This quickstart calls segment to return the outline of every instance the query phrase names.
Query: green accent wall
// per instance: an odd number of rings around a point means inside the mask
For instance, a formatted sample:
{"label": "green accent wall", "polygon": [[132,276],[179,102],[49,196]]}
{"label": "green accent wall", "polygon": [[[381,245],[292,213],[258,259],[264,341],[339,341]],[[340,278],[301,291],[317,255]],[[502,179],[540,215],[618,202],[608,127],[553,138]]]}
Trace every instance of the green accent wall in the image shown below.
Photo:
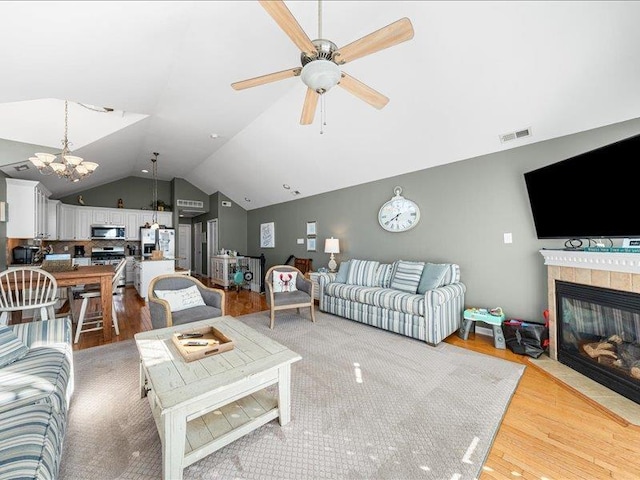
{"label": "green accent wall", "polygon": [[[105,207],[118,208],[118,199],[122,198],[124,204],[124,208],[144,210],[152,210],[153,194],[153,179],[132,176],[112,182],[67,196],[59,198],[64,204],[79,205],[78,196],[82,195],[85,205],[97,207]],[[158,200],[164,202],[169,205],[173,205],[172,190],[172,182],[158,180]]]}
{"label": "green accent wall", "polygon": [[[460,264],[462,281],[467,285],[466,302],[467,307],[502,307],[508,318],[520,318],[541,322],[547,305],[547,276],[543,258],[539,251],[543,248],[563,248],[564,240],[537,240],[523,175],[526,172],[637,134],[640,130],[640,118],[618,124],[458,162],[254,210],[248,212],[247,233],[248,255],[266,254],[267,267],[285,262],[290,255],[302,258],[312,258],[314,270],[327,265],[330,255],[324,253],[324,240],[331,236],[339,239],[341,252],[336,256],[338,263],[348,259],[372,259],[387,263],[398,259],[438,263],[449,262]],[[402,187],[404,196],[416,202],[421,209],[421,220],[414,229],[402,233],[389,233],[378,225],[377,214],[382,204],[391,198],[396,185]],[[261,249],[259,242],[260,223],[275,222],[275,248]],[[317,252],[306,250],[306,221],[317,221]],[[586,203],[596,196],[595,192],[585,192],[585,199],[575,199]],[[504,244],[503,233],[512,233],[514,243]],[[305,245],[296,244],[298,238],[305,239]]]}

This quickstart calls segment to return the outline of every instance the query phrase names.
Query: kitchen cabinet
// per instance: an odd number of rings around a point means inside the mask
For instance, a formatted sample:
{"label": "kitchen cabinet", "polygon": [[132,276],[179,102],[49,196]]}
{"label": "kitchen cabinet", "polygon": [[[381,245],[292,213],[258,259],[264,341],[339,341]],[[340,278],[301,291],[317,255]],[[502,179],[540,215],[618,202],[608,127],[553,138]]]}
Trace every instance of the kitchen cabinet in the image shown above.
{"label": "kitchen cabinet", "polygon": [[125,283],[128,285],[134,285],[135,281],[135,275],[134,270],[135,258],[132,256],[126,256],[125,277]]}
{"label": "kitchen cabinet", "polygon": [[92,207],[92,224],[101,225],[116,225],[120,226],[125,225],[125,211],[122,209],[112,209],[108,208]]}
{"label": "kitchen cabinet", "polygon": [[7,229],[6,233],[8,238],[20,238],[24,239],[35,238],[47,239],[49,235],[48,198],[51,194],[47,189],[38,182],[18,179],[6,178],[8,213]]}
{"label": "kitchen cabinet", "polygon": [[159,225],[163,225],[167,228],[172,228],[173,222],[173,216],[172,212],[168,212],[162,211],[163,212],[158,212],[158,217],[157,215]]}
{"label": "kitchen cabinet", "polygon": [[140,227],[144,224],[140,222],[140,216],[138,212],[134,211],[127,211],[125,215],[125,235],[127,240],[132,240],[136,241],[140,240]]}
{"label": "kitchen cabinet", "polygon": [[77,207],[60,203],[58,211],[58,240],[75,240],[75,231],[76,213]]}
{"label": "kitchen cabinet", "polygon": [[47,208],[47,226],[49,235],[48,240],[60,240],[60,233],[58,227],[58,219],[61,202],[60,200],[49,200]]}
{"label": "kitchen cabinet", "polygon": [[75,240],[90,240],[91,236],[91,225],[92,213],[91,209],[87,209],[79,207],[76,210],[75,221],[76,219],[75,232]]}
{"label": "kitchen cabinet", "polygon": [[133,267],[134,284],[139,296],[146,301],[149,285],[152,279],[159,275],[171,273],[174,273],[175,269],[175,260],[143,260],[135,259]]}

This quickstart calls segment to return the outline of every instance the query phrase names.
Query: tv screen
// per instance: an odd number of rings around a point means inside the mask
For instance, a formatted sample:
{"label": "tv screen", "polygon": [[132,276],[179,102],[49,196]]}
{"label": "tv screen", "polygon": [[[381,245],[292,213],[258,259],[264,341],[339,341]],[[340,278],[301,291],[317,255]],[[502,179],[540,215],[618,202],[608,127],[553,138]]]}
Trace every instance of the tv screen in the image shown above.
{"label": "tv screen", "polygon": [[640,134],[577,156],[525,173],[524,176],[537,236],[540,239],[559,239],[640,237],[640,210],[634,201],[639,192],[640,181],[634,172],[634,164],[640,160]]}

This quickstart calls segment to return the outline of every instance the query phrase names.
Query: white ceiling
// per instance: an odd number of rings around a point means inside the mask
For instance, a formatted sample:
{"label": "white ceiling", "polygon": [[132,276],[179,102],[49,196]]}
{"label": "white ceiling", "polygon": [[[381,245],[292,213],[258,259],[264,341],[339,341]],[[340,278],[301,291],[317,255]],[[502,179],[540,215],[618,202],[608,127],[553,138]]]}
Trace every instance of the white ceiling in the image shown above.
{"label": "white ceiling", "polygon": [[[326,126],[320,135],[319,108],[312,126],[300,126],[299,121],[306,88],[297,77],[241,91],[231,89],[232,82],[300,66],[298,49],[256,1],[1,2],[0,164],[24,163],[35,151],[59,151],[63,130],[63,100],[115,109],[113,113],[100,113],[69,103],[69,139],[76,154],[101,165],[92,177],[75,184],[34,172],[18,173],[11,165],[1,168],[12,177],[40,180],[57,198],[139,173],[151,165],[152,152],[159,152],[158,169],[160,179],[184,178],[208,194],[220,191],[245,208],[252,209],[532,143],[640,117],[640,2],[487,2],[363,1],[323,1],[323,36],[342,46],[405,16],[411,20],[416,34],[412,40],[346,64],[343,70],[391,99],[385,109],[377,110],[338,87],[326,94]],[[317,1],[291,1],[286,4],[311,39],[317,38]],[[498,135],[531,126],[533,136],[502,144]],[[301,193],[297,198],[281,187],[285,183]]]}

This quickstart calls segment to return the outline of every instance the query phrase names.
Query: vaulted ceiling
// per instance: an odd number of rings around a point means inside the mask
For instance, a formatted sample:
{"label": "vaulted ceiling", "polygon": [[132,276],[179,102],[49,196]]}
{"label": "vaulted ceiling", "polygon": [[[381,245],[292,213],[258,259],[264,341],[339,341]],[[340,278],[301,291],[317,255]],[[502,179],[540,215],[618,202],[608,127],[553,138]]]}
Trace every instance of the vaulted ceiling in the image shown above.
{"label": "vaulted ceiling", "polygon": [[[481,2],[375,1],[322,1],[322,34],[340,47],[404,17],[410,18],[416,35],[411,40],[345,64],[343,70],[391,99],[381,111],[336,86],[325,95],[326,124],[321,135],[320,107],[312,125],[299,125],[306,88],[298,76],[241,91],[231,89],[232,82],[300,66],[300,51],[257,1],[1,2],[0,39],[0,166],[11,177],[40,180],[57,198],[149,170],[153,152],[159,152],[159,179],[184,178],[208,194],[220,191],[248,210],[599,127],[640,117],[640,2]],[[69,139],[76,154],[101,165],[93,176],[75,184],[33,170],[16,171],[36,151],[59,152],[64,128],[64,98],[69,100]],[[318,33],[318,1],[290,1],[286,5],[312,40]],[[532,135],[502,144],[499,135],[530,128]]]}

